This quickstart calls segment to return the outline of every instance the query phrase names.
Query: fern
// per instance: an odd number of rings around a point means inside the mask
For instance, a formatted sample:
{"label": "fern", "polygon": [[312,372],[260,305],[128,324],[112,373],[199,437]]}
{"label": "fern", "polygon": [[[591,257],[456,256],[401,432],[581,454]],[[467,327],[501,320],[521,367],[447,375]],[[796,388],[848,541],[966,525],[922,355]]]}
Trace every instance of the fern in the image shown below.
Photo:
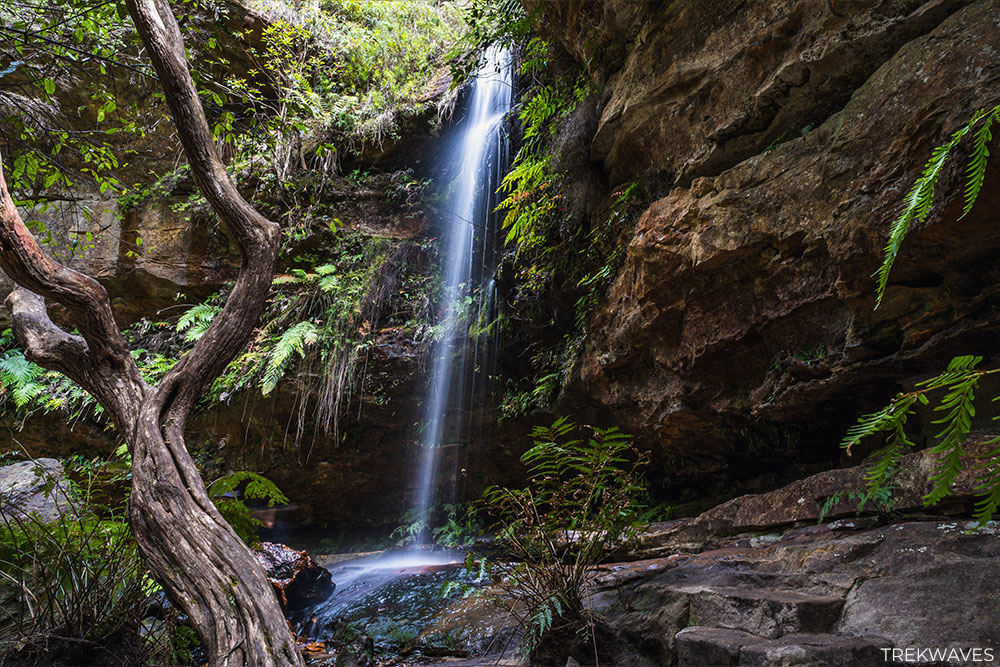
{"label": "fern", "polygon": [[589,91],[589,82],[581,74],[575,82],[560,80],[554,84],[537,86],[523,104],[519,115],[524,131],[524,144],[514,158],[512,167],[502,182],[498,192],[507,195],[495,209],[507,211],[502,224],[507,231],[505,243],[515,243],[520,247],[532,246],[540,241],[537,230],[549,214],[556,209],[558,197],[551,193],[557,177],[552,168],[545,142],[554,132],[560,119],[573,110]]}
{"label": "fern", "polygon": [[934,149],[921,174],[904,200],[904,209],[892,225],[882,264],[874,275],[877,279],[876,298],[876,308],[881,304],[888,282],[889,276],[903,241],[913,224],[925,222],[933,204],[936,184],[952,151],[966,135],[973,131],[978,122],[984,123],[974,135],[974,145],[967,172],[967,183],[964,195],[963,217],[971,210],[981,190],[989,156],[988,143],[992,137],[990,127],[993,122],[1000,121],[1000,104],[989,111],[978,110],[966,125],[954,132],[948,142]]}
{"label": "fern", "polygon": [[0,388],[12,397],[17,408],[23,408],[45,390],[45,385],[37,380],[45,373],[43,368],[27,360],[22,351],[15,349],[6,351],[0,361]]}
{"label": "fern", "polygon": [[[272,481],[261,475],[248,471],[235,471],[212,482],[207,488],[208,495],[224,518],[244,542],[253,545],[258,541],[256,531],[263,524],[252,514],[242,499],[254,499],[266,501],[268,507],[287,503],[288,499]],[[242,485],[241,499],[237,493]]]}
{"label": "fern", "polygon": [[925,498],[926,504],[934,504],[948,495],[951,484],[962,470],[961,458],[964,454],[963,444],[970,430],[975,411],[974,403],[977,384],[981,374],[975,372],[975,366],[983,359],[980,357],[964,356],[953,359],[943,377],[947,377],[946,382],[938,378],[919,383],[935,388],[944,386],[946,392],[940,404],[935,407],[935,411],[947,413],[931,423],[944,425],[942,431],[935,436],[941,440],[930,451],[939,454],[938,463],[931,477],[934,483],[932,490]]}
{"label": "fern", "polygon": [[194,342],[200,339],[208,329],[221,308],[208,302],[205,302],[194,306],[183,313],[178,320],[176,327],[177,333],[184,333],[187,341]]}
{"label": "fern", "polygon": [[962,217],[969,213],[975,202],[981,190],[984,181],[989,155],[988,142],[992,139],[991,125],[994,121],[1000,119],[1000,106],[996,106],[990,113],[984,115],[982,127],[974,134],[973,149],[967,170],[967,183],[964,193],[964,203]]}
{"label": "fern", "polygon": [[273,391],[277,384],[283,376],[289,361],[296,352],[304,359],[306,347],[317,342],[318,338],[318,328],[312,321],[306,320],[294,325],[282,334],[270,353],[261,383],[262,394],[266,395]]}
{"label": "fern", "polygon": [[[889,433],[886,444],[876,452],[865,474],[866,500],[879,497],[885,490],[906,450],[914,448],[914,443],[907,437],[905,429],[907,418],[913,411],[914,403],[930,404],[929,394],[943,390],[943,395],[933,410],[942,416],[931,422],[942,426],[935,437],[938,442],[929,450],[938,457],[931,475],[932,489],[923,499],[926,506],[934,505],[950,494],[952,484],[963,469],[964,444],[971,429],[976,412],[975,403],[979,380],[984,376],[997,373],[1000,369],[982,370],[977,367],[983,357],[966,355],[953,358],[944,373],[918,383],[914,391],[897,395],[886,408],[862,417],[848,431],[840,445],[848,450],[862,440],[879,433]],[[976,490],[979,495],[974,516],[982,524],[989,520],[1000,504],[1000,446],[976,469],[984,470],[977,480]],[[990,443],[1000,442],[999,437]]]}

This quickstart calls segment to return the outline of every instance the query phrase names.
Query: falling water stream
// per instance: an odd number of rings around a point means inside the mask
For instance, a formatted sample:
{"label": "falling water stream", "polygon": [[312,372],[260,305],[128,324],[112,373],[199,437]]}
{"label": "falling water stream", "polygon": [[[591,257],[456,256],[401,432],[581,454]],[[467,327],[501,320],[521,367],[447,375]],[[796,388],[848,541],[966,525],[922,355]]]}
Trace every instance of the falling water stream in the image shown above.
{"label": "falling water stream", "polygon": [[505,157],[505,138],[500,124],[512,104],[512,74],[507,51],[490,49],[473,84],[466,120],[459,127],[459,136],[444,159],[453,165],[454,175],[445,193],[442,214],[443,280],[441,335],[435,346],[422,422],[421,449],[416,478],[415,519],[427,528],[431,524],[436,489],[440,486],[439,471],[442,450],[450,446],[459,446],[469,434],[468,421],[462,418],[463,410],[469,408],[469,385],[475,391],[475,378],[470,378],[468,364],[478,365],[479,346],[470,352],[469,322],[482,322],[486,311],[492,306],[493,277],[487,274],[493,233],[491,201],[497,186],[496,179]]}
{"label": "falling water stream", "polygon": [[443,270],[439,335],[433,350],[427,393],[424,399],[420,449],[415,469],[413,510],[422,527],[420,546],[329,566],[337,587],[330,599],[310,610],[300,626],[307,636],[329,638],[336,628],[360,624],[370,636],[379,637],[379,627],[398,633],[401,628],[417,628],[427,623],[435,611],[450,601],[437,594],[444,579],[462,579],[462,554],[427,547],[433,510],[442,487],[454,491],[455,472],[441,470],[442,452],[479,436],[472,413],[483,401],[495,358],[495,336],[481,334],[496,317],[494,276],[498,252],[495,228],[496,191],[506,169],[507,143],[502,123],[512,104],[512,71],[509,52],[491,49],[486,55],[469,94],[464,119],[457,123],[440,156],[444,186],[439,195],[439,221]]}

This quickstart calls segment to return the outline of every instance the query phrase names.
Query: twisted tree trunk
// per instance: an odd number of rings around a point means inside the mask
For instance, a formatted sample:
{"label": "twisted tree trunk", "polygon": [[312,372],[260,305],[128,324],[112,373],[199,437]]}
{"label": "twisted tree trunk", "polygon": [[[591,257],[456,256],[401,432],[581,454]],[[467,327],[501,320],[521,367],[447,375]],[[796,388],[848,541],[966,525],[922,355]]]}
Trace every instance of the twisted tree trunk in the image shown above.
{"label": "twisted tree trunk", "polygon": [[[159,78],[196,182],[241,252],[241,270],[228,300],[206,333],[154,388],[146,384],[114,319],[107,293],[96,280],[52,261],[26,229],[12,201],[0,166],[0,268],[18,284],[6,301],[16,333],[31,361],[66,374],[94,396],[105,408],[130,448],[133,460],[130,520],[140,551],[149,569],[175,604],[189,616],[214,666],[303,665],[302,658],[260,564],[214,507],[183,441],[184,426],[194,404],[248,340],[267,300],[280,238],[280,228],[256,212],[239,194],[219,159],[189,70],[179,29],[166,0],[125,0]],[[44,300],[60,303],[81,335],[71,335],[49,320]]]}

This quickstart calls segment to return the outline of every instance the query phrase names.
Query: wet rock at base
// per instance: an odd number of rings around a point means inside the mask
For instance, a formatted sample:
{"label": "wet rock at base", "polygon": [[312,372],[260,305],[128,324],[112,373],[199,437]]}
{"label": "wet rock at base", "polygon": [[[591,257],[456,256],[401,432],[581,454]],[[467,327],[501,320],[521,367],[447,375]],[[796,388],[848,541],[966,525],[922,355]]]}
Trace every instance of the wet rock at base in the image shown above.
{"label": "wet rock at base", "polygon": [[255,547],[255,553],[274,589],[284,611],[299,610],[326,599],[336,589],[330,572],[321,566],[305,551],[297,551],[281,544],[264,542]]}
{"label": "wet rock at base", "polygon": [[70,491],[65,482],[63,465],[58,460],[51,458],[42,458],[37,460],[20,462],[0,468],[0,520],[18,520],[31,515],[43,523],[51,522],[58,518],[70,505]]}

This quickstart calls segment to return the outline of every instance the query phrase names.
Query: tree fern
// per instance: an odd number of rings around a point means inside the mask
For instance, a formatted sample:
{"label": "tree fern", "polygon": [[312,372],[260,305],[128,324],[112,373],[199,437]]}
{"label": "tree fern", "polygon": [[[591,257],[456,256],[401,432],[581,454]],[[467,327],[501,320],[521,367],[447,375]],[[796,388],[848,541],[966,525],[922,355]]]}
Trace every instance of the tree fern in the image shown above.
{"label": "tree fern", "polygon": [[992,137],[990,127],[993,122],[1000,120],[1000,104],[988,111],[982,109],[976,112],[967,124],[952,134],[948,142],[934,149],[922,172],[904,200],[904,208],[891,227],[888,241],[885,247],[883,262],[874,275],[877,279],[876,308],[880,305],[887,287],[889,276],[903,241],[914,223],[919,224],[926,220],[934,201],[935,188],[941,173],[952,151],[966,135],[973,131],[976,125],[982,122],[982,126],[975,132],[973,149],[967,170],[967,183],[964,194],[963,216],[970,211],[982,188],[989,154],[988,143]]}
{"label": "tree fern", "polygon": [[298,323],[290,328],[281,335],[270,353],[261,383],[262,394],[267,395],[272,391],[283,376],[289,361],[295,353],[304,358],[306,347],[315,343],[318,339],[318,327],[311,321],[307,320]]}

